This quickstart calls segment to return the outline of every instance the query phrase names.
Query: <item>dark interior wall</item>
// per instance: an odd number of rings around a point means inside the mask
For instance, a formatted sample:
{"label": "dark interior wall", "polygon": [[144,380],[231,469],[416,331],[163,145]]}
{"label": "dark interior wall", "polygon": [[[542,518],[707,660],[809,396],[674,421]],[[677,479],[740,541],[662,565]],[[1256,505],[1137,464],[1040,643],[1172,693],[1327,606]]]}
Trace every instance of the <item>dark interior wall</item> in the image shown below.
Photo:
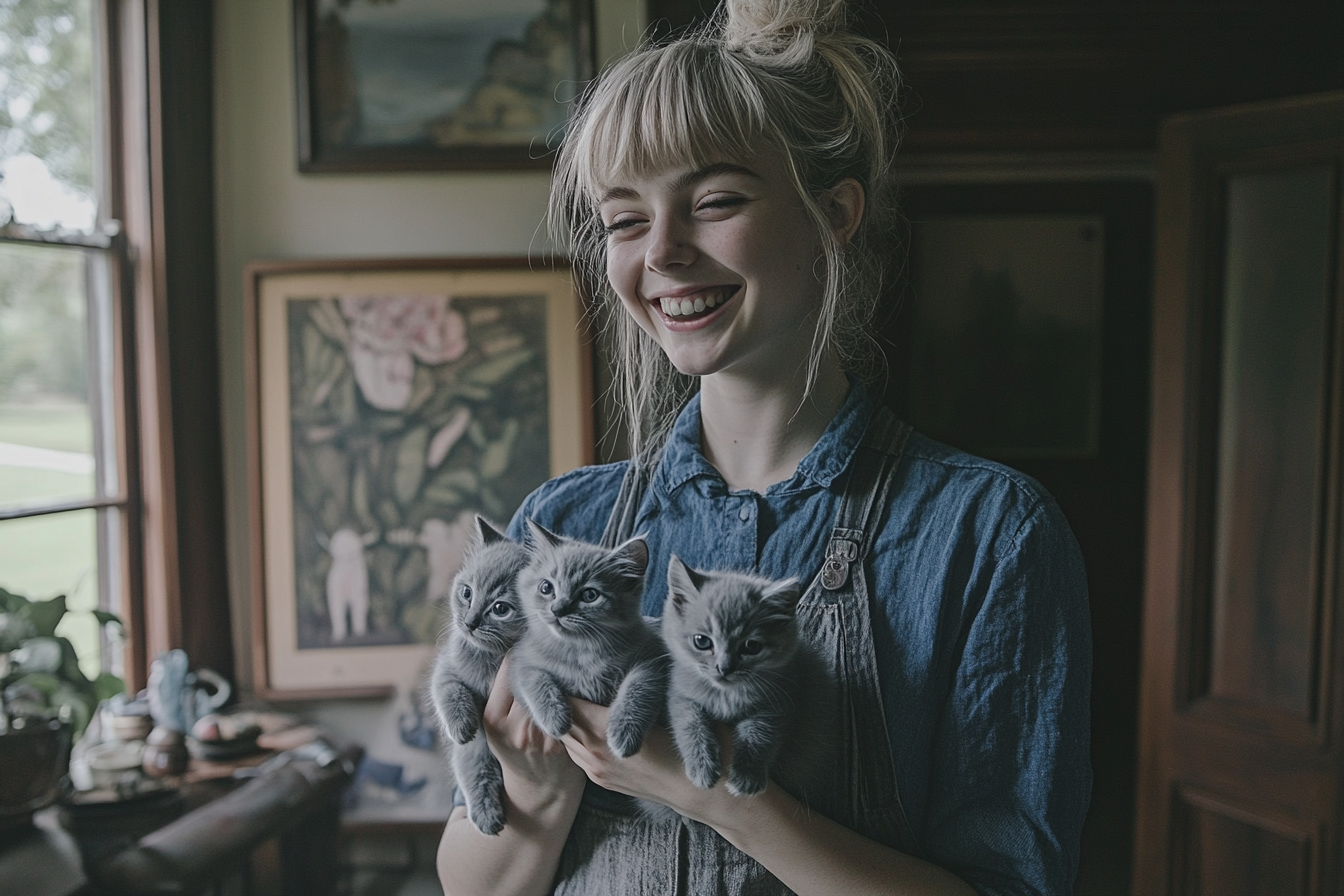
{"label": "dark interior wall", "polygon": [[[1317,2],[1118,2],[1007,2],[947,0],[860,0],[861,28],[895,48],[905,76],[906,137],[898,163],[921,173],[906,194],[905,212],[914,230],[924,217],[946,214],[1103,213],[1106,217],[1100,450],[1094,459],[1053,461],[1000,458],[1041,480],[1062,505],[1087,558],[1095,640],[1093,688],[1094,803],[1084,832],[1079,894],[1128,894],[1133,837],[1149,393],[1153,229],[1151,180],[1107,181],[1012,175],[1011,166],[1037,158],[1067,169],[1069,160],[1152,160],[1163,118],[1176,113],[1344,88],[1344,4]],[[919,298],[900,283],[888,297],[881,325],[891,367],[885,398],[899,412],[909,411],[910,308]],[[649,0],[655,32],[664,35],[704,17],[714,0]],[[1009,185],[947,175],[969,154],[1015,183]],[[944,173],[930,184],[927,175],[942,165]]]}
{"label": "dark interior wall", "polygon": [[[1344,5],[1323,0],[1224,2],[1217,0],[1038,0],[860,0],[857,6],[861,27],[897,50],[906,77],[907,153],[1027,150],[1154,150],[1160,119],[1171,113],[1329,90],[1344,85]],[[650,20],[662,35],[700,19],[714,6],[713,0],[650,0]]]}

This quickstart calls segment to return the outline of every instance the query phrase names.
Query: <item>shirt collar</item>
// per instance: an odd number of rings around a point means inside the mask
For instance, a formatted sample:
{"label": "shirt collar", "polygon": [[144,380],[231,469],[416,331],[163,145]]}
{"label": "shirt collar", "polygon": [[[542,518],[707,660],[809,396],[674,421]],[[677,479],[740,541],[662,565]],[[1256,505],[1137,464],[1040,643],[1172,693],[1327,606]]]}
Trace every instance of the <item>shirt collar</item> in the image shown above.
{"label": "shirt collar", "polygon": [[[766,493],[801,490],[810,486],[829,487],[836,477],[846,470],[864,434],[876,403],[861,383],[851,380],[851,388],[843,404],[818,441],[800,463],[793,477],[770,487]],[[686,405],[673,424],[653,482],[663,494],[669,494],[697,477],[709,477],[722,492],[727,489],[719,473],[704,457],[701,451],[701,401],[698,392]]]}

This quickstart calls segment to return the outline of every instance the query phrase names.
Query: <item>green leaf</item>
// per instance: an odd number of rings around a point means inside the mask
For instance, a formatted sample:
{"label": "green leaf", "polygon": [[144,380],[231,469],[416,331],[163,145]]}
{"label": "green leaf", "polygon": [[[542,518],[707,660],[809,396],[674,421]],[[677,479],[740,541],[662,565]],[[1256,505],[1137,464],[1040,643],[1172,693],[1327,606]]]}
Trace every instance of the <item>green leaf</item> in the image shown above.
{"label": "green leaf", "polygon": [[0,611],[7,613],[16,612],[25,606],[29,604],[29,600],[22,596],[11,592],[0,586]]}
{"label": "green leaf", "polygon": [[492,357],[473,367],[465,373],[464,380],[471,383],[488,386],[496,385],[509,376],[522,366],[533,359],[535,352],[529,348],[518,348]]}
{"label": "green leaf", "polygon": [[36,630],[32,622],[22,614],[8,611],[0,614],[0,653],[6,653],[19,647],[28,639],[36,636]]}
{"label": "green leaf", "polygon": [[48,637],[54,636],[56,627],[64,616],[67,609],[65,596],[61,595],[49,600],[30,602],[21,610],[33,624],[39,636]]}
{"label": "green leaf", "polygon": [[106,700],[125,693],[126,687],[123,679],[110,673],[105,672],[100,674],[94,682],[94,690],[99,701]]}
{"label": "green leaf", "polygon": [[118,615],[98,609],[91,610],[100,626],[115,625],[122,634],[125,630],[124,623]]}
{"label": "green leaf", "polygon": [[423,480],[425,469],[426,448],[429,437],[428,428],[422,426],[411,430],[401,442],[398,450],[393,482],[393,490],[397,501],[403,506],[408,505],[415,497]]}
{"label": "green leaf", "polygon": [[513,449],[520,430],[520,422],[515,418],[511,418],[506,421],[500,437],[489,444],[482,454],[477,466],[481,476],[486,479],[493,479],[503,474],[511,464],[513,457]]}

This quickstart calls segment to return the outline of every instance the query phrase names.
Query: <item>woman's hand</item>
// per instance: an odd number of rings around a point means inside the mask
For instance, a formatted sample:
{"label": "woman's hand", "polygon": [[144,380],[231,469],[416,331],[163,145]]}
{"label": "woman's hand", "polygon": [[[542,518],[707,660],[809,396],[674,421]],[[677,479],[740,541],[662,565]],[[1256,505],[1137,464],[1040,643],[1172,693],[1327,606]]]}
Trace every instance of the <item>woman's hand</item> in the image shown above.
{"label": "woman's hand", "polygon": [[523,705],[514,700],[509,683],[507,656],[495,679],[484,710],[482,727],[503,774],[505,825],[497,836],[484,836],[469,822],[465,808],[455,808],[445,828],[437,858],[440,881],[447,895],[491,893],[500,896],[542,896],[549,891],[568,834],[578,809],[586,779],[583,771],[571,761],[564,745],[540,732]]}
{"label": "woman's hand", "polygon": [[496,676],[483,713],[483,725],[491,750],[500,763],[508,801],[527,813],[560,797],[581,794],[585,779],[583,771],[572,762],[564,744],[547,736],[533,721],[525,706],[514,698],[509,681],[509,659],[506,655]]}
{"label": "woman's hand", "polygon": [[[708,823],[723,798],[733,799],[726,789],[724,777],[710,790],[701,789],[692,783],[666,729],[656,726],[650,730],[638,752],[624,759],[615,756],[607,745],[606,736],[609,708],[573,697],[568,699],[573,711],[573,728],[561,739],[574,763],[594,782],[607,789],[667,805],[686,817]],[[730,744],[725,744],[724,766],[731,760]]]}

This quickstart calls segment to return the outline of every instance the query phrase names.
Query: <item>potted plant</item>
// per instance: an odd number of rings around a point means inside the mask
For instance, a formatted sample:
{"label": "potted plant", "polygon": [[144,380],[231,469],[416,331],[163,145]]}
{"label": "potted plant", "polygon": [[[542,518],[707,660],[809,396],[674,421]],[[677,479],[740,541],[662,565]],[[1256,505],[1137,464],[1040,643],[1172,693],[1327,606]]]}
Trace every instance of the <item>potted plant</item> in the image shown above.
{"label": "potted plant", "polygon": [[[57,795],[62,777],[67,773],[71,741],[83,732],[100,701],[125,690],[122,679],[104,672],[91,681],[80,668],[77,652],[70,640],[56,634],[56,628],[67,612],[65,595],[37,602],[0,587],[0,799],[0,833],[29,825],[33,811],[50,803]],[[116,616],[96,609],[93,613],[101,626],[122,624]]]}

